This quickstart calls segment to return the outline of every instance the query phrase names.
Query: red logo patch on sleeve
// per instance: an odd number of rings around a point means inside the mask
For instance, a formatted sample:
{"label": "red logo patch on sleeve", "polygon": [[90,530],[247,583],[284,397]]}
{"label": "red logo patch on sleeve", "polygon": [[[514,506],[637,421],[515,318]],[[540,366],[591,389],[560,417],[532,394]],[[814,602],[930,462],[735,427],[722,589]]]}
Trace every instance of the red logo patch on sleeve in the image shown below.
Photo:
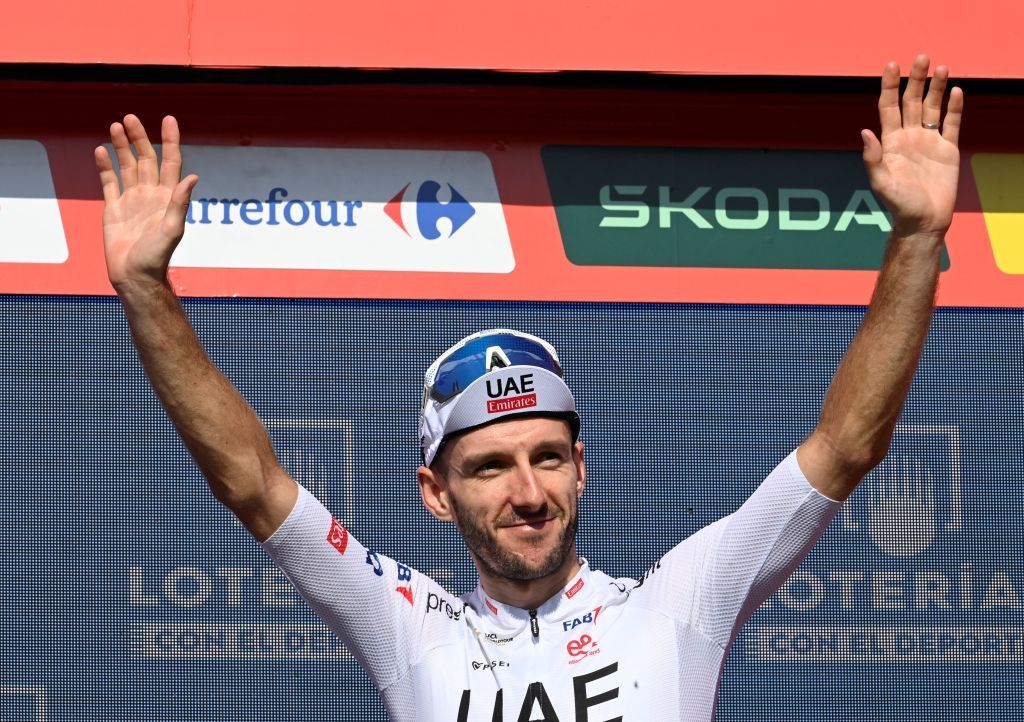
{"label": "red logo patch on sleeve", "polygon": [[411,586],[403,586],[399,587],[396,587],[396,592],[400,593],[408,602],[410,605],[414,605],[413,596],[413,592]]}
{"label": "red logo patch on sleeve", "polygon": [[344,526],[340,524],[337,520],[332,518],[332,523],[327,536],[327,542],[337,549],[339,553],[344,554],[346,550],[348,541],[348,533]]}

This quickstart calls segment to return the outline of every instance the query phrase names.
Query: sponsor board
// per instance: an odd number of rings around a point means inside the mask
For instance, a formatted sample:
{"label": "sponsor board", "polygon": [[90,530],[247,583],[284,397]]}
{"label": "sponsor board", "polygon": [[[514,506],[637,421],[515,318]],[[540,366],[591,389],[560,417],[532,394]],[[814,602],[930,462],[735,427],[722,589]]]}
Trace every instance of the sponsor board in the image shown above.
{"label": "sponsor board", "polygon": [[[788,269],[870,270],[879,268],[892,219],[870,190],[859,152],[822,151],[570,146],[546,146],[541,150],[567,258],[576,265]],[[949,269],[949,254],[943,254],[943,269]]]}
{"label": "sponsor board", "polygon": [[340,639],[323,624],[259,623],[133,623],[129,635],[129,650],[139,658],[194,661],[202,659],[213,660],[343,660],[351,656]]}
{"label": "sponsor board", "polygon": [[1007,154],[982,153],[973,155],[971,162],[980,199],[984,218],[995,261],[1000,270],[1008,274],[1024,274],[1024,154]]}
{"label": "sponsor board", "polygon": [[[128,630],[128,652],[143,658],[187,661],[199,659],[222,660],[270,659],[303,661],[350,659],[349,651],[325,625],[292,622],[289,615],[304,608],[303,601],[282,571],[278,567],[247,564],[207,564],[200,563],[172,566],[130,566],[127,571],[127,598],[129,607],[138,613]],[[325,531],[325,540],[342,554],[347,551],[349,536],[346,527],[354,519],[354,477],[353,420],[333,419],[269,417],[262,420],[271,435],[280,460],[288,474],[339,515]],[[258,620],[251,622],[224,621],[225,616],[243,613]]]}
{"label": "sponsor board", "polygon": [[1024,662],[1024,627],[918,627],[910,626],[876,627],[785,627],[763,626],[756,629],[756,646],[759,658],[769,661],[830,662],[939,662]]}
{"label": "sponsor board", "polygon": [[[180,296],[439,299],[817,304],[865,304],[870,299],[890,220],[867,188],[858,152],[675,147],[569,146],[527,141],[514,153],[498,153],[467,140],[441,149],[432,138],[427,149],[196,145],[185,147],[187,170],[201,173],[184,238],[170,270],[170,282]],[[1015,228],[1019,154],[981,154],[976,164],[966,155],[959,204],[949,235],[937,301],[940,306],[1020,307],[1024,292],[1024,266]],[[58,204],[29,245],[8,234],[0,238],[0,293],[109,295],[113,292],[104,272],[101,236],[102,201],[92,175],[86,186],[81,166],[69,160],[89,151],[52,138],[47,140]],[[32,140],[37,166],[43,163],[42,147]],[[0,203],[0,229],[4,228],[4,206]],[[548,173],[550,189],[538,176]]]}
{"label": "sponsor board", "polygon": [[60,264],[68,259],[68,247],[46,150],[42,144],[33,140],[0,140],[0,263],[29,263]]}
{"label": "sponsor board", "polygon": [[264,147],[185,146],[186,171],[200,175],[187,216],[185,237],[172,258],[172,267],[508,273],[516,266],[490,160],[482,152],[458,151]]}
{"label": "sponsor board", "polygon": [[[338,521],[342,525],[351,524],[354,518],[354,432],[352,419],[319,419],[270,417],[262,420],[271,435],[279,460],[291,477],[301,484],[328,508],[342,515]],[[341,474],[337,474],[337,465],[341,466]],[[316,451],[326,447],[327,453]]]}
{"label": "sponsor board", "polygon": [[[787,619],[808,621],[787,626],[750,624],[746,645],[747,653],[764,661],[801,662],[833,661],[890,663],[967,662],[1018,663],[1024,661],[1020,612],[1024,598],[1024,575],[1015,563],[978,562],[956,551],[964,546],[963,534],[970,525],[962,477],[961,429],[956,425],[899,423],[890,455],[865,480],[840,511],[837,527],[849,561],[822,569],[806,565],[796,569],[765,606],[786,610]],[[837,616],[850,621],[843,625],[817,623]]]}

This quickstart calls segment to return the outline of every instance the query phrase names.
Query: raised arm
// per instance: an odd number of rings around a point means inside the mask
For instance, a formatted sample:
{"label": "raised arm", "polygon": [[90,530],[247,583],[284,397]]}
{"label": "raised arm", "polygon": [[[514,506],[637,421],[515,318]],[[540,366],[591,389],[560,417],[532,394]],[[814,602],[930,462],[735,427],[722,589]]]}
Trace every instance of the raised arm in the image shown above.
{"label": "raised arm", "polygon": [[291,511],[298,488],[279,465],[267,432],[253,411],[205,354],[166,277],[171,256],[182,237],[191,193],[199,178],[193,174],[180,179],[182,165],[177,122],[172,116],[165,117],[162,124],[162,164],[158,160],[140,120],[132,114],[109,128],[120,169],[120,185],[105,147],[96,147],[95,158],[104,195],[104,251],[109,279],[122,302],[140,360],[153,387],[215,496],[233,511],[254,536],[261,541],[269,537]]}
{"label": "raised arm", "polygon": [[814,487],[831,499],[845,500],[861,479],[884,458],[921,354],[933,312],[943,239],[952,219],[959,172],[958,138],[964,98],[960,88],[952,89],[944,119],[941,115],[949,69],[938,65],[925,96],[929,59],[922,55],[915,59],[900,110],[898,65],[892,61],[884,70],[879,104],[881,141],[870,130],[863,130],[864,160],[872,188],[892,213],[894,225],[869,309],[834,377],[816,429],[798,450],[798,463]]}

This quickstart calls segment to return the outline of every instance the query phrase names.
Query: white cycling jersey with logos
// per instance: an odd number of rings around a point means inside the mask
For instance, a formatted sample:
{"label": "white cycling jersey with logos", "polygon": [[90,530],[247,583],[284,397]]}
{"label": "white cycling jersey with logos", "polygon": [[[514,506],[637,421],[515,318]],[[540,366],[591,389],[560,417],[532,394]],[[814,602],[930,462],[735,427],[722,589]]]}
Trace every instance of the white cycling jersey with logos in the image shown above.
{"label": "white cycling jersey with logos", "polygon": [[706,720],[712,719],[719,676],[727,650],[743,622],[780,585],[818,539],[840,505],[815,492],[801,472],[792,452],[737,511],[698,531],[664,555],[640,580],[612,578],[586,564],[562,591],[534,611],[512,608],[488,597],[481,588],[458,599],[428,577],[362,546],[311,494],[302,489],[292,514],[264,545],[313,608],[341,638],[374,680],[394,721],[572,722]]}

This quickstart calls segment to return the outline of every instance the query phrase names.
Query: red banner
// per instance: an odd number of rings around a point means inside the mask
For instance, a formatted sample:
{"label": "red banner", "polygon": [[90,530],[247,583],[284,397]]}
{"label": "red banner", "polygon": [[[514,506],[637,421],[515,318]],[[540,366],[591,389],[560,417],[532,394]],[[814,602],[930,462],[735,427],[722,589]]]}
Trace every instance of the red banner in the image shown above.
{"label": "red banner", "polygon": [[[849,262],[786,260],[787,267],[743,259],[741,266],[669,263],[591,265],[571,260],[559,215],[575,206],[614,218],[619,204],[594,193],[555,202],[543,148],[557,146],[703,148],[712,165],[716,153],[830,149],[856,155],[859,128],[872,124],[874,99],[851,96],[773,95],[771,104],[752,96],[576,91],[481,90],[409,88],[46,87],[47,92],[29,92],[24,86],[0,88],[0,101],[10,108],[6,128],[0,127],[0,293],[110,294],[101,251],[101,200],[91,154],[111,119],[108,108],[137,109],[151,129],[163,111],[174,109],[184,127],[186,169],[200,172],[185,238],[173,262],[172,279],[180,295],[866,304],[876,275]],[[1020,307],[1024,299],[1024,147],[1015,135],[1024,111],[1014,99],[970,99],[957,212],[947,239],[948,265],[940,280],[941,305]],[[652,225],[660,216],[682,244],[701,218],[704,224],[751,228],[744,243],[770,230],[783,242],[775,204],[782,197],[813,202],[809,221],[794,214],[787,227],[804,228],[820,223],[838,249],[853,231],[885,232],[885,220],[856,183],[838,195],[813,176],[801,177],[799,189],[765,188],[754,193],[742,177],[733,183],[732,198],[725,206],[683,206],[676,194],[667,213],[647,212]],[[761,126],[742,123],[744,107],[761,106]],[[710,181],[706,199],[731,197]],[[656,199],[657,178],[625,180],[648,184]],[[685,180],[702,185],[699,168]],[[772,206],[748,206],[763,195]],[[419,118],[415,133],[405,119]]]}
{"label": "red banner", "polygon": [[908,66],[915,52],[925,51],[953,68],[958,77],[1024,78],[1024,54],[1019,53],[1019,33],[1024,24],[1024,6],[1016,0],[981,0],[966,7],[950,0],[916,0],[895,5],[884,0],[864,0],[854,6],[809,0],[783,0],[771,3],[681,3],[670,0],[638,0],[627,5],[570,0],[555,3],[532,0],[511,4],[453,0],[399,3],[339,3],[328,0],[294,0],[282,6],[238,0],[209,0],[135,5],[129,12],[95,0],[74,3],[43,1],[8,4],[0,31],[0,62],[155,64],[236,67],[449,68],[544,71],[575,70],[635,71],[700,74],[844,76],[875,76],[890,58]]}

